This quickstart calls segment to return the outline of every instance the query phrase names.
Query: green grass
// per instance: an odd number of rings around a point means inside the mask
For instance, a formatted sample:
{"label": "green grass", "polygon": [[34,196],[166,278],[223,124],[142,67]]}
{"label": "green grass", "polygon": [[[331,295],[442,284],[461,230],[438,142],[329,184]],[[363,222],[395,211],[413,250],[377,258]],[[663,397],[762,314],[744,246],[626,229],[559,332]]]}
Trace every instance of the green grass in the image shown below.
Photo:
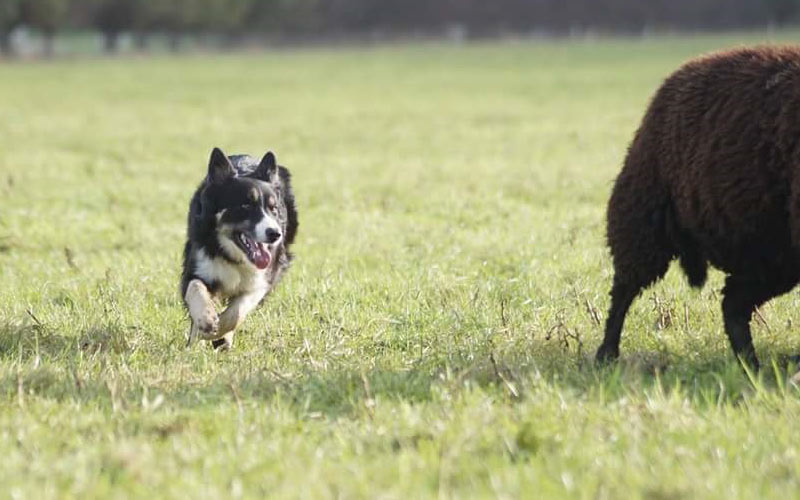
{"label": "green grass", "polygon": [[[658,82],[685,59],[713,49],[763,40],[754,34],[710,37],[454,46],[424,45],[154,59],[88,60],[0,65],[0,486],[11,497],[434,497],[726,498],[797,497],[800,490],[800,391],[784,384],[787,373],[780,356],[800,351],[795,325],[800,297],[795,291],[765,306],[754,326],[757,351],[768,368],[752,383],[733,362],[721,324],[718,299],[723,276],[715,271],[703,292],[692,291],[676,268],[635,303],[627,321],[619,367],[599,369],[589,360],[601,336],[612,270],[604,242],[604,206],[629,141]],[[293,172],[302,219],[294,266],[266,305],[249,317],[232,352],[218,355],[203,345],[183,348],[188,325],[177,291],[187,206],[213,146],[257,155],[270,147]]]}

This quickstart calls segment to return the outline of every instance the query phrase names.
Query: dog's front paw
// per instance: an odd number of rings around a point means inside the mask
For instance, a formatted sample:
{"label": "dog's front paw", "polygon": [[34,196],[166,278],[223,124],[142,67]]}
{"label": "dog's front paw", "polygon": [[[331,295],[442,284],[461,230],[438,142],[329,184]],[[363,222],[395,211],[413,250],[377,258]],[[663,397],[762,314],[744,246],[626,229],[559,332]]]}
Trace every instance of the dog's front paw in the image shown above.
{"label": "dog's front paw", "polygon": [[190,331],[187,343],[187,347],[191,346],[197,339],[206,340],[211,340],[217,338],[217,334],[219,327],[219,318],[216,312],[212,308],[208,308],[203,314],[196,318],[192,318]]}
{"label": "dog's front paw", "polygon": [[199,337],[204,340],[208,340],[216,338],[216,334],[219,328],[219,318],[216,312],[212,309],[208,309],[198,318],[194,320]]}

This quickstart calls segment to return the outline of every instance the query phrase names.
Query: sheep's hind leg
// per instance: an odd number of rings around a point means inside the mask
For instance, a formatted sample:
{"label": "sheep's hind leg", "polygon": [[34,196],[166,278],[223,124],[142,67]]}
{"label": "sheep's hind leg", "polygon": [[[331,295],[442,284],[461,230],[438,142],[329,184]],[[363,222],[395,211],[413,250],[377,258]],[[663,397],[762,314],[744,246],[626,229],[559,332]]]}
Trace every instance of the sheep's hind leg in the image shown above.
{"label": "sheep's hind leg", "polygon": [[666,272],[670,262],[677,254],[670,236],[669,226],[674,218],[670,199],[665,187],[653,175],[649,144],[641,142],[641,136],[632,145],[622,171],[616,180],[609,202],[607,214],[607,238],[614,264],[614,278],[611,294],[611,303],[606,324],[604,339],[596,355],[597,362],[614,361],[619,355],[619,347],[624,320],[630,306],[641,290],[661,278]]}
{"label": "sheep's hind leg", "polygon": [[651,273],[633,284],[617,280],[619,274],[615,275],[614,284],[611,291],[611,304],[606,322],[604,339],[596,354],[596,360],[601,363],[615,361],[619,356],[619,347],[623,325],[627,313],[633,301],[642,289],[661,278],[667,270],[670,259],[669,255],[663,255],[663,262],[658,266],[653,266]]}
{"label": "sheep's hind leg", "polygon": [[727,335],[734,354],[744,363],[755,371],[759,370],[759,363],[753,345],[750,324],[752,315],[758,307],[774,297],[781,295],[792,289],[797,281],[783,276],[773,276],[769,279],[746,277],[732,275],[727,277],[723,293],[722,307],[725,329]]}
{"label": "sheep's hind leg", "polygon": [[641,287],[632,286],[615,282],[612,288],[611,294],[611,304],[606,324],[605,335],[603,341],[596,354],[596,360],[600,362],[608,362],[616,360],[619,356],[619,347],[624,320],[628,310],[634,299],[641,289]]}
{"label": "sheep's hind leg", "polygon": [[596,354],[596,360],[602,363],[616,360],[619,356],[619,347],[625,317],[633,301],[642,290],[663,277],[674,255],[671,248],[664,244],[656,231],[639,229],[648,226],[643,223],[628,232],[629,238],[610,238],[611,249],[614,256],[614,282],[610,293],[611,303],[605,327],[604,339]]}

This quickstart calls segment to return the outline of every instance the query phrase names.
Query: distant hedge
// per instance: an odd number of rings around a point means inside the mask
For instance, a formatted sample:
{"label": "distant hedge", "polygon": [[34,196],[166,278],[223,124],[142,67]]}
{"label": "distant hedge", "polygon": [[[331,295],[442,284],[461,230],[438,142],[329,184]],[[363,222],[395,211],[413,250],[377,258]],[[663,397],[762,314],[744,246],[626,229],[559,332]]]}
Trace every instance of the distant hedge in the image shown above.
{"label": "distant hedge", "polygon": [[233,45],[245,38],[264,38],[284,40],[306,40],[355,37],[435,36],[447,33],[470,37],[488,37],[502,34],[535,33],[554,36],[592,31],[610,33],[639,33],[651,30],[689,30],[742,28],[793,23],[800,12],[800,0],[0,0],[0,51],[8,55],[14,52],[11,34],[18,27],[25,26],[41,34],[45,42],[45,51],[52,52],[53,38],[64,29],[95,30],[103,35],[105,49],[110,52],[117,51],[120,34],[132,34],[137,48],[146,49],[150,35],[159,34],[169,37],[171,48],[178,49],[182,39],[188,35],[212,35],[221,43]]}

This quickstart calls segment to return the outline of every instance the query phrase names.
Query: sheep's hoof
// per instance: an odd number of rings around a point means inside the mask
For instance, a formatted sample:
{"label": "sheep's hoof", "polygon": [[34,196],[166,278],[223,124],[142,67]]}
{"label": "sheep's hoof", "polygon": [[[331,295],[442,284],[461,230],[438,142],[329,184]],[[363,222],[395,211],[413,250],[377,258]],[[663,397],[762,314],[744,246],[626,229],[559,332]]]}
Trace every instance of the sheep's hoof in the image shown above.
{"label": "sheep's hoof", "polygon": [[754,352],[746,352],[736,355],[742,367],[746,372],[750,372],[754,374],[758,373],[760,369],[760,364]]}
{"label": "sheep's hoof", "polygon": [[796,387],[800,387],[800,371],[799,371],[787,380],[792,385]]}
{"label": "sheep's hoof", "polygon": [[792,369],[797,372],[787,380],[788,383],[796,387],[800,387],[800,354],[796,355],[791,355],[787,356],[781,360],[784,366],[789,365],[793,367]]}
{"label": "sheep's hoof", "polygon": [[595,359],[598,364],[606,365],[611,363],[616,362],[619,357],[619,348],[603,345],[601,345],[596,354]]}

